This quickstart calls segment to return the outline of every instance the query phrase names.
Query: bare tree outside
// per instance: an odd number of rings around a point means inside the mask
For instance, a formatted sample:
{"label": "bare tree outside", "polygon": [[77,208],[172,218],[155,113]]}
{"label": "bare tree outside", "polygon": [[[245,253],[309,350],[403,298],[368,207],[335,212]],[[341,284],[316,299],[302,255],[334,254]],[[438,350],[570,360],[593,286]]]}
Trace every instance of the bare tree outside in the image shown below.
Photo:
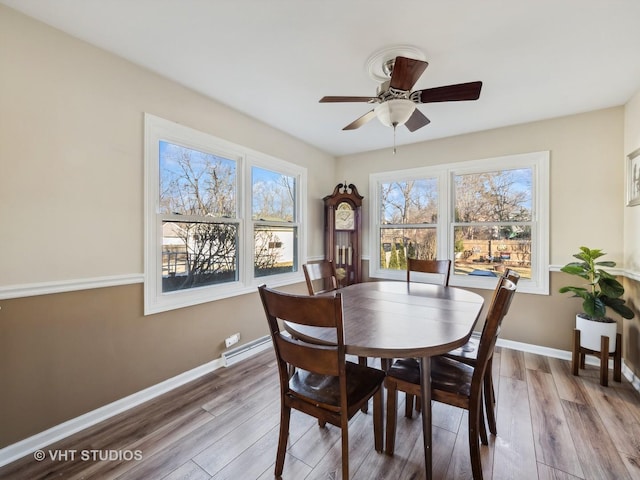
{"label": "bare tree outside", "polygon": [[514,222],[531,221],[531,169],[520,169],[476,174],[456,175],[455,180],[455,222]]}
{"label": "bare tree outside", "polygon": [[437,183],[435,179],[426,179],[422,180],[411,180],[403,182],[395,182],[381,184],[381,219],[383,224],[410,224],[437,223]]}
{"label": "bare tree outside", "polygon": [[161,148],[160,181],[160,207],[161,213],[186,215],[205,216],[216,218],[232,218],[236,216],[236,162],[231,160],[179,146],[161,142],[165,148]]}
{"label": "bare tree outside", "polygon": [[288,222],[294,221],[295,207],[295,181],[294,177],[283,175],[280,173],[254,167],[252,178],[252,215],[254,220],[272,220]]}

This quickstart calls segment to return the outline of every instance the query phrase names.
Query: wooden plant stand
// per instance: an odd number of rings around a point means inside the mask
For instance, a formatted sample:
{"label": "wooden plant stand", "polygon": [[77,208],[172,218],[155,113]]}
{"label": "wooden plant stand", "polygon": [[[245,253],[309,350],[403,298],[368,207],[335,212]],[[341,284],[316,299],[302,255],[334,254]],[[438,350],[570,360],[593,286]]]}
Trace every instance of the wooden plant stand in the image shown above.
{"label": "wooden plant stand", "polygon": [[579,329],[575,329],[574,332],[572,358],[572,370],[574,376],[579,376],[579,368],[585,369],[585,354],[595,355],[600,358],[600,384],[604,386],[608,386],[608,360],[611,355],[614,359],[614,370],[613,379],[617,382],[621,382],[621,365],[622,337],[621,333],[616,333],[616,348],[614,352],[609,353],[609,337],[605,335],[601,336],[601,346],[600,351],[593,350],[580,346],[580,335],[581,333]]}

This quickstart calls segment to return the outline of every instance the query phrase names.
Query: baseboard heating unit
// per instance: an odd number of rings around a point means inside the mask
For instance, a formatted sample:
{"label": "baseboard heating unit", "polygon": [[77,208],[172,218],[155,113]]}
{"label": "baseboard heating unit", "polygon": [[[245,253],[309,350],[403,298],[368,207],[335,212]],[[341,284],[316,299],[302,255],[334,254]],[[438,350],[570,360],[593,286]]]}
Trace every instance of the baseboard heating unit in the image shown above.
{"label": "baseboard heating unit", "polygon": [[265,336],[247,343],[241,346],[227,351],[222,354],[225,366],[229,366],[254,355],[267,349],[272,348],[272,344],[270,336]]}

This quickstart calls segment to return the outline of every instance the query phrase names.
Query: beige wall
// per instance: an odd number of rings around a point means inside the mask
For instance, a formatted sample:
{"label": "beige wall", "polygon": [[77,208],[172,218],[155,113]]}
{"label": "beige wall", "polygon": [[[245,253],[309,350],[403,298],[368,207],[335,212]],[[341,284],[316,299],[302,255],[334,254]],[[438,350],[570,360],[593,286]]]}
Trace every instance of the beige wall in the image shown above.
{"label": "beige wall", "polygon": [[[314,227],[323,224],[322,198],[335,187],[335,158],[293,138],[141,68],[0,6],[0,295],[15,285],[29,287],[118,276],[143,275],[143,116],[145,111],[308,168],[309,185],[307,223],[311,227],[307,245],[309,255],[323,255],[323,231]],[[0,300],[0,448],[220,357],[224,338],[238,330],[244,343],[268,333],[257,293],[147,317],[143,315],[142,283],[129,285],[38,296]]]}

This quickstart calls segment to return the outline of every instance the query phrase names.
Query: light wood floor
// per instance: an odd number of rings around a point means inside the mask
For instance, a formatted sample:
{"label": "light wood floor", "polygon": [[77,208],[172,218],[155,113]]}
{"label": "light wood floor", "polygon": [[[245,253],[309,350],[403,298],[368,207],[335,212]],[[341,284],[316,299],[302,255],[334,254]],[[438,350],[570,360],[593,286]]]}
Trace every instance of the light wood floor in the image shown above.
{"label": "light wood floor", "polygon": [[[46,459],[39,462],[30,456],[0,469],[0,479],[186,479],[245,480],[273,478],[279,419],[279,398],[274,353],[269,350],[236,365],[220,369],[185,386],[44,449]],[[494,363],[497,403],[498,433],[483,450],[484,478],[497,480],[640,479],[640,396],[625,379],[621,385],[610,380],[609,388],[599,386],[597,367],[590,367],[577,377],[571,375],[569,362],[502,348],[497,350]],[[404,480],[424,478],[420,418],[404,419],[402,404],[399,409],[398,432],[395,457],[374,452],[373,446],[371,414],[358,413],[350,425],[350,461],[352,478],[366,480],[377,479]],[[316,420],[294,411],[283,479],[340,479],[340,452],[339,431],[335,427],[319,428]],[[471,479],[467,442],[466,412],[434,402],[434,479]],[[98,454],[122,456],[124,460],[92,461]],[[50,459],[54,452],[66,453],[67,459]],[[142,456],[141,460],[127,460],[130,455]]]}

